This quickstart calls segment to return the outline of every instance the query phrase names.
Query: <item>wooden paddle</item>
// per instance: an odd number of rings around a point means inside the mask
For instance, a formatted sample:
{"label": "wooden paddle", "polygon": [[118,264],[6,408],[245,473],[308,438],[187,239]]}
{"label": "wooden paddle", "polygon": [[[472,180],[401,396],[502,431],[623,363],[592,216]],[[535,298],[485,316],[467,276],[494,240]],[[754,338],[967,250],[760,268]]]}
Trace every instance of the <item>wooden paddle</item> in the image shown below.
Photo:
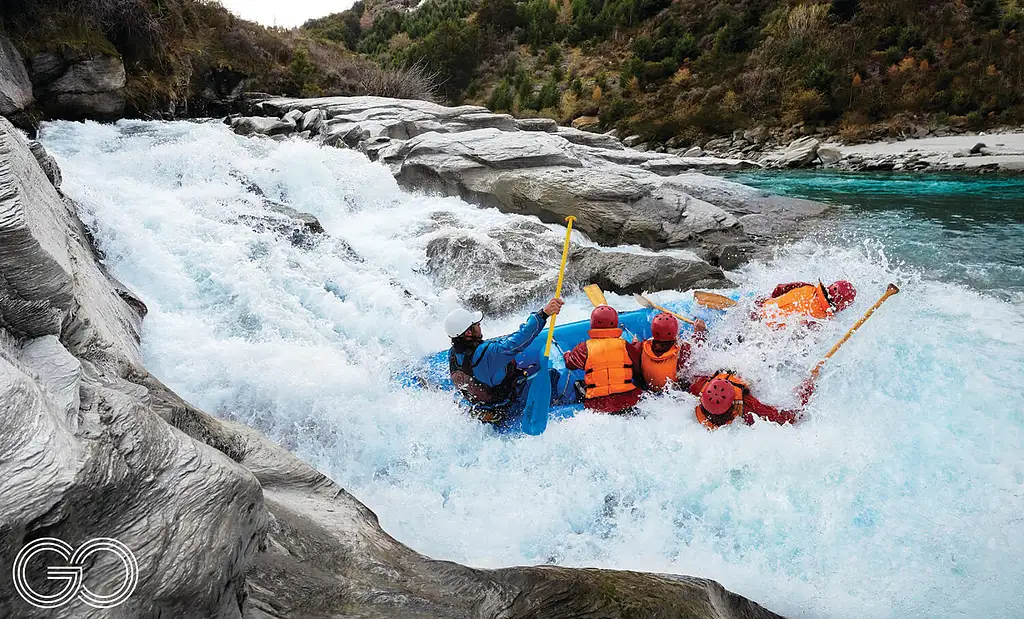
{"label": "wooden paddle", "polygon": [[832,357],[839,349],[864,323],[888,298],[899,292],[899,288],[894,284],[890,283],[885,292],[881,297],[848,331],[828,352],[815,366],[810,373],[809,382],[813,382],[818,376],[822,368],[828,359]]}
{"label": "wooden paddle", "polygon": [[608,305],[606,298],[602,290],[598,284],[592,284],[585,286],[583,290],[588,298],[595,307],[602,305]]}
{"label": "wooden paddle", "polygon": [[[549,374],[550,366],[550,356],[557,314],[550,317],[548,323],[548,334],[543,356],[541,357],[538,371],[530,377],[527,387],[527,396],[521,421],[521,426],[524,433],[531,435],[540,435],[546,428],[549,414],[551,397],[551,382]],[[567,261],[572,225],[576,218],[570,215],[566,218],[567,226],[561,262],[556,287],[555,297],[560,298]]]}
{"label": "wooden paddle", "polygon": [[634,299],[642,306],[649,309],[656,309],[673,316],[680,320],[692,325],[695,324],[693,320],[655,304],[642,294],[636,293],[634,295]]}
{"label": "wooden paddle", "polygon": [[701,291],[694,291],[693,294],[697,303],[709,308],[723,310],[737,305],[737,302],[725,296],[713,293]]}

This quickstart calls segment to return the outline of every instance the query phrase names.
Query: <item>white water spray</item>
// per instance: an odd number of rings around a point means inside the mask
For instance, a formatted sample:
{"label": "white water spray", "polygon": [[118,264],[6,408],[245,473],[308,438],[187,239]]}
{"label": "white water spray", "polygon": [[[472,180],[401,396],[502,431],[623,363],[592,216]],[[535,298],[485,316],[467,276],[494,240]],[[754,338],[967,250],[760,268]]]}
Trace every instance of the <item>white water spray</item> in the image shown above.
{"label": "white water spray", "polygon": [[[692,418],[693,399],[687,394],[644,402],[642,419],[581,414],[535,438],[500,438],[461,414],[448,395],[397,388],[389,372],[446,344],[439,321],[457,301],[457,290],[438,290],[422,272],[425,244],[448,225],[479,231],[507,225],[514,217],[461,202],[402,193],[388,172],[358,154],[303,142],[240,138],[218,124],[121,122],[117,126],[59,123],[45,126],[42,139],[64,168],[64,191],[79,201],[112,270],[149,304],[143,345],[149,370],[197,406],[259,427],[334,478],[375,511],[387,532],[430,556],[481,566],[545,563],[685,573],[710,577],[780,613],[796,617],[1014,617],[1024,604],[1024,314],[1021,307],[891,264],[881,244],[797,243],[732,275],[746,290],[767,291],[777,282],[812,278],[853,280],[861,291],[855,306],[816,333],[766,332],[734,313],[693,360],[702,371],[729,366],[752,379],[754,392],[768,402],[792,404],[792,386],[893,280],[903,287],[826,367],[806,423],[794,428],[763,423],[706,433]],[[305,250],[270,232],[255,232],[244,217],[267,213],[251,184],[268,197],[319,217],[331,238]],[[584,296],[572,297],[559,322],[583,319],[590,311]],[[488,336],[512,330],[523,316],[507,316],[484,322]],[[610,296],[620,310],[635,308],[630,298]],[[364,259],[352,259],[345,242]]]}

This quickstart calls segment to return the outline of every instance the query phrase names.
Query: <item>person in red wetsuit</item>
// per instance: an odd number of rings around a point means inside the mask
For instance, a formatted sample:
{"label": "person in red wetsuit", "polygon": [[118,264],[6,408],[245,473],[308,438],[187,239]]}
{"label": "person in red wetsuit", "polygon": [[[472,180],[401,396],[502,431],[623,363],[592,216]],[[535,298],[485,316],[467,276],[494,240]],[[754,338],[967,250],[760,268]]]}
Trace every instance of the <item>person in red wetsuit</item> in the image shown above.
{"label": "person in red wetsuit", "polygon": [[621,338],[622,330],[619,326],[617,310],[609,306],[603,305],[593,309],[590,320],[589,338],[564,354],[564,361],[569,370],[585,370],[585,390],[583,404],[589,410],[606,413],[629,413],[643,395],[634,380],[635,371],[639,371],[641,346],[639,342],[628,343]]}
{"label": "person in red wetsuit", "polygon": [[856,297],[857,290],[849,281],[839,280],[826,287],[820,282],[813,284],[802,282],[794,282],[777,285],[770,296],[756,298],[755,305],[758,309],[751,314],[751,318],[755,320],[764,319],[769,326],[781,326],[779,321],[793,315],[798,315],[819,320],[829,319],[852,304]]}
{"label": "person in red wetsuit", "polygon": [[765,404],[751,394],[747,382],[732,372],[721,370],[713,376],[695,376],[689,386],[689,392],[698,397],[698,403],[695,408],[696,419],[709,430],[713,430],[741,419],[747,425],[753,425],[755,416],[781,425],[797,423],[802,418],[802,407],[806,405],[814,390],[813,382],[805,382],[799,390],[801,408],[785,410]]}

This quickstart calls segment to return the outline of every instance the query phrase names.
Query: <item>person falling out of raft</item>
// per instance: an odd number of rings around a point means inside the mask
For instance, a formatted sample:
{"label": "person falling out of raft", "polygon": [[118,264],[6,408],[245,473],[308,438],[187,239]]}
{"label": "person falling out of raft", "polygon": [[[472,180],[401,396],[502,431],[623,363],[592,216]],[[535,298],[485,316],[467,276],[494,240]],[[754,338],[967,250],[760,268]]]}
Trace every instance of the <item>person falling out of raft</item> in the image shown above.
{"label": "person falling out of raft", "polygon": [[617,311],[610,306],[600,305],[591,312],[589,338],[563,355],[566,367],[571,370],[585,370],[583,404],[586,409],[602,413],[623,414],[631,412],[642,395],[635,378],[640,365],[641,346],[639,342],[628,343],[623,339]]}
{"label": "person falling out of raft", "polygon": [[[709,430],[731,423],[740,418],[748,425],[754,424],[754,416],[781,424],[794,423],[800,418],[800,410],[781,410],[763,403],[751,394],[747,382],[730,371],[721,371],[712,376],[694,376],[689,382],[688,391],[699,398],[695,411],[697,420]],[[692,351],[691,343],[678,341],[679,325],[677,319],[670,314],[662,313],[651,319],[652,338],[642,343],[640,367],[645,390],[658,393],[672,388],[677,384],[686,384],[684,373]],[[698,319],[694,326],[694,339],[699,346],[706,338],[706,325]],[[813,384],[807,383],[800,388],[801,407],[805,405],[813,393]]]}
{"label": "person falling out of raft", "polygon": [[[668,390],[678,383],[680,374],[688,363],[692,352],[691,342],[678,340],[680,328],[679,323],[675,316],[662,312],[653,318],[651,324],[652,337],[641,344],[640,361],[640,377],[642,381],[642,388],[647,391],[658,393]],[[706,340],[706,324],[697,318],[694,322],[694,341],[699,345]]]}
{"label": "person falling out of raft", "polygon": [[794,409],[782,409],[765,404],[751,394],[748,383],[730,370],[720,370],[711,376],[698,375],[691,378],[688,388],[689,392],[699,399],[694,411],[697,419],[706,429],[711,430],[730,424],[739,419],[747,425],[753,425],[755,416],[781,425],[797,423],[801,419],[803,410],[814,391],[814,384],[808,381],[802,384],[798,391],[801,407]]}
{"label": "person falling out of raft", "polygon": [[526,370],[517,366],[515,357],[529,346],[541,332],[550,316],[557,314],[565,303],[561,298],[553,298],[540,310],[530,315],[516,333],[484,341],[481,327],[482,313],[458,308],[449,313],[444,322],[445,331],[453,342],[448,354],[451,380],[471,406],[471,410],[482,422],[500,425],[518,414],[523,404],[521,400],[526,382]]}
{"label": "person falling out of raft", "polygon": [[752,313],[751,318],[757,320],[764,320],[767,325],[781,328],[783,320],[790,316],[799,315],[820,320],[829,319],[852,304],[856,297],[857,290],[849,281],[839,280],[826,287],[820,282],[813,284],[802,282],[794,282],[777,285],[770,296],[757,298],[754,305],[759,308]]}

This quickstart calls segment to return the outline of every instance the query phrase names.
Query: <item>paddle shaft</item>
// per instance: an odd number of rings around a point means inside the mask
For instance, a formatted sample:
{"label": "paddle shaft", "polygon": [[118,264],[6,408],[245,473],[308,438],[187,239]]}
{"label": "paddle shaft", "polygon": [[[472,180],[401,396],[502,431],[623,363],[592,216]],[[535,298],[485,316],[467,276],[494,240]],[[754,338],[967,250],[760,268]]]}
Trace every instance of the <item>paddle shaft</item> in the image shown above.
{"label": "paddle shaft", "polygon": [[[560,268],[556,286],[555,298],[560,298],[568,254],[572,225],[576,218],[573,216],[566,217],[567,226]],[[557,314],[550,317],[549,330],[544,352],[544,357],[549,357],[552,344]]]}
{"label": "paddle shaft", "polygon": [[835,354],[867,320],[889,297],[899,292],[899,288],[894,284],[889,284],[886,291],[882,296],[849,330],[828,352],[816,365],[811,372],[811,380],[815,380],[820,372],[826,361]]}
{"label": "paddle shaft", "polygon": [[673,316],[680,320],[692,325],[695,324],[694,320],[688,318],[677,313],[671,311],[665,308],[654,303],[645,297],[643,297],[652,308],[656,309]]}

